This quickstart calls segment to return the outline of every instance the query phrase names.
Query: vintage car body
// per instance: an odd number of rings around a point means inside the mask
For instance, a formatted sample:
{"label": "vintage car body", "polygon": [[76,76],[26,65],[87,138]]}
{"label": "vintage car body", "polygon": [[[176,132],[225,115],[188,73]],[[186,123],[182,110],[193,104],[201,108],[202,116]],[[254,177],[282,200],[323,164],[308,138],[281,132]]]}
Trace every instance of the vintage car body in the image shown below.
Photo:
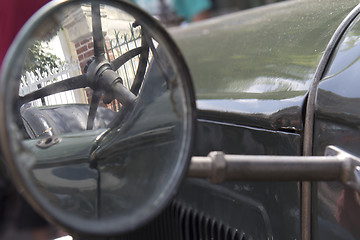
{"label": "vintage car body", "polygon": [[[316,96],[314,132],[309,137],[314,138],[313,155],[323,155],[325,147],[331,144],[342,147],[358,155],[358,127],[359,122],[356,104],[358,96],[355,71],[358,55],[356,51],[357,34],[356,27],[352,28],[351,23],[356,14],[349,13],[358,5],[358,1],[290,1],[238,13],[194,25],[186,29],[175,29],[170,31],[182,50],[190,68],[196,90],[198,114],[197,139],[194,155],[205,155],[214,150],[223,151],[228,154],[300,155],[304,154],[305,116],[307,112],[307,101],[311,87],[317,89],[316,81],[320,80]],[[214,231],[214,239],[236,239],[235,232],[239,234],[239,239],[300,239],[306,227],[301,225],[302,201],[302,184],[298,182],[229,182],[219,185],[213,185],[203,180],[187,179],[183,185],[175,201],[182,207],[183,217],[182,228],[187,239],[199,239],[199,232]],[[349,193],[341,184],[332,182],[312,183],[311,208],[311,239],[359,239],[358,221],[355,216],[360,203],[352,198],[358,195],[353,192]],[[330,41],[336,32],[345,32],[340,41],[340,36],[335,36],[335,51]],[[318,73],[325,63],[327,71],[319,80]],[[349,14],[351,19],[344,25],[340,25]],[[321,60],[324,53],[333,54],[328,64],[328,54]],[[347,200],[341,204],[341,195],[345,193]]]}
{"label": "vintage car body", "polygon": [[[193,79],[197,98],[197,120],[196,141],[193,152],[193,156],[205,156],[211,151],[222,151],[227,154],[300,156],[305,155],[323,155],[326,146],[334,144],[359,157],[359,130],[360,116],[358,108],[360,93],[356,90],[360,51],[359,44],[358,1],[353,0],[345,1],[326,0],[318,1],[300,1],[288,1],[212,19],[183,28],[174,28],[169,31],[184,55]],[[230,181],[220,184],[213,184],[204,179],[186,178],[172,203],[157,217],[145,225],[125,235],[110,239],[235,239],[360,239],[359,217],[360,201],[359,193],[337,182],[280,182],[272,181],[256,182]]]}

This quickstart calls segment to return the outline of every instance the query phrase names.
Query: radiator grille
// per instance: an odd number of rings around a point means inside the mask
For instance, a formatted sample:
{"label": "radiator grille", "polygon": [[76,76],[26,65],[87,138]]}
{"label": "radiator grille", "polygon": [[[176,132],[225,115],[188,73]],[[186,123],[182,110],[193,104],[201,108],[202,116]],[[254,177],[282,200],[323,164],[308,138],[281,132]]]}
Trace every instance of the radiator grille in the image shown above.
{"label": "radiator grille", "polygon": [[200,240],[245,240],[252,239],[245,236],[245,234],[240,232],[236,229],[224,224],[216,219],[189,207],[184,204],[174,201],[163,213],[150,223],[144,227],[132,233],[122,237],[121,240]]}

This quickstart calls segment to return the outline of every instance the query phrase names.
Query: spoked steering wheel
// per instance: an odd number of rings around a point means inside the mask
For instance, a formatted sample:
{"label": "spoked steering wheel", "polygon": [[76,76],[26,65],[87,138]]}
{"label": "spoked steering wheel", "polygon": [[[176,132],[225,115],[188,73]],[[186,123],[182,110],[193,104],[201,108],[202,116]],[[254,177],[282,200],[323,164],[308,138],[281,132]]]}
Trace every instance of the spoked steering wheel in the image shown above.
{"label": "spoked steering wheel", "polygon": [[[130,50],[110,62],[105,57],[105,40],[103,35],[100,11],[100,5],[97,3],[92,3],[91,7],[92,21],[92,31],[94,47],[94,54],[93,58],[82,75],[71,77],[44,87],[20,97],[20,105],[38,99],[54,94],[70,90],[89,87],[93,90],[88,116],[86,129],[89,130],[93,129],[96,113],[102,97],[104,94],[104,103],[109,103],[116,99],[122,106],[120,110],[119,118],[123,118],[133,109],[143,82],[147,67],[150,49],[154,51],[154,46],[152,41],[144,29],[141,29],[141,46]],[[123,86],[123,81],[116,71],[128,61],[139,55],[139,61],[133,83],[129,89]],[[141,27],[135,21],[132,27]],[[120,122],[118,118],[116,122]]]}

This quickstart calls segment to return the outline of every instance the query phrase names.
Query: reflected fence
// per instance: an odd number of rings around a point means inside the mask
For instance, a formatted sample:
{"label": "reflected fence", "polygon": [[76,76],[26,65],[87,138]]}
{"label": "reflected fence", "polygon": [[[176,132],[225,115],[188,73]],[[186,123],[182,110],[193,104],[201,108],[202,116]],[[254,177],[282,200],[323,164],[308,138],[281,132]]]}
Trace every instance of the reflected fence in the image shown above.
{"label": "reflected fence", "polygon": [[[135,28],[130,24],[128,33],[121,33],[115,30],[113,34],[106,39],[105,50],[106,57],[108,60],[110,62],[119,57],[130,50],[141,47],[141,33],[140,28]],[[122,79],[124,86],[130,90],[136,75],[139,63],[140,55],[137,55],[122,65],[117,71],[117,72]],[[108,104],[108,108],[117,111],[120,109],[120,105],[116,99],[112,103]],[[147,65],[149,66],[149,61],[152,57],[152,54],[150,50]],[[148,66],[146,68],[148,70]]]}
{"label": "reflected fence", "polygon": [[[27,71],[21,78],[19,93],[20,96],[23,96],[29,93],[53,83],[61,81],[77,75],[81,74],[81,72],[78,60],[71,60],[69,59],[64,62],[57,61],[56,63],[57,67],[51,69],[49,66],[45,66],[46,71],[42,72],[38,69],[34,71],[30,72]],[[63,104],[82,103],[87,103],[86,92],[82,89],[78,89],[54,94],[40,99],[35,100],[29,103],[32,106],[43,106]]]}
{"label": "reflected fence", "polygon": [[[57,67],[51,69],[49,66],[45,66],[46,70],[41,72],[39,69],[31,72],[26,72],[21,78],[19,93],[20,97],[48,85],[72,77],[82,74],[82,73],[78,59],[74,60],[67,59],[66,61],[60,62],[61,61],[56,62]],[[141,47],[141,33],[140,28],[134,28],[130,25],[129,30],[127,33],[115,31],[111,34],[105,37],[105,56],[109,62],[110,62],[132,49]],[[51,95],[31,102],[28,105],[29,107],[34,106],[46,106],[64,104],[86,104],[90,102],[92,95],[92,90],[88,89],[77,89]],[[139,55],[130,59],[116,71],[123,80],[123,83],[126,88],[130,89],[134,81],[139,63],[140,56]],[[115,100],[108,105],[102,104],[101,105],[115,111],[119,111],[121,105]],[[147,65],[152,56],[151,51],[150,51]]]}
{"label": "reflected fence", "polygon": [[[116,59],[124,53],[130,50],[141,46],[141,33],[138,29],[134,29],[131,25],[129,26],[130,32],[129,34],[125,33],[121,33],[117,31],[114,31],[114,34],[106,39],[105,50],[106,56],[109,61]],[[128,61],[122,66],[119,68],[117,72],[124,82],[124,86],[130,89],[136,74],[137,68],[139,61],[139,56],[136,56]]]}

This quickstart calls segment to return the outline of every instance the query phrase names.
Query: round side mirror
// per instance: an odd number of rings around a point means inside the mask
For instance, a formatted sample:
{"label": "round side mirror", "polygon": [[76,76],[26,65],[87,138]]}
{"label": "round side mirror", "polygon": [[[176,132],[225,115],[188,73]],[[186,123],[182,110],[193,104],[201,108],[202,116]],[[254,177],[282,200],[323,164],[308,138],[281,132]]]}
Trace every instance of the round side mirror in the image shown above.
{"label": "round side mirror", "polygon": [[71,232],[108,236],[124,233],[133,230],[149,221],[165,207],[174,195],[188,168],[193,140],[195,120],[195,99],[189,72],[182,55],[167,33],[156,20],[128,2],[115,0],[87,1],[52,1],[36,13],[23,28],[12,45],[2,66],[0,96],[0,121],[1,145],[8,171],[19,189],[33,206],[48,219],[62,226]]}

